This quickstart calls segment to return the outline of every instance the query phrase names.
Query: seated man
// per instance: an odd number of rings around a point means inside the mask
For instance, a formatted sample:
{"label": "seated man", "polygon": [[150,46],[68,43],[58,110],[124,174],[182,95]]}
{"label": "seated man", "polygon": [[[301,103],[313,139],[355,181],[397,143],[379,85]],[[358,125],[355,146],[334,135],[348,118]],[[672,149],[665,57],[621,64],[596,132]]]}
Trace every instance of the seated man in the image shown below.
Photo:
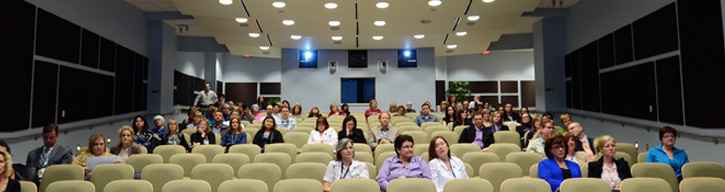
{"label": "seated man", "polygon": [[430,106],[427,104],[423,104],[422,107],[421,111],[421,115],[417,116],[415,122],[418,126],[421,126],[422,123],[427,122],[439,122],[439,121],[437,117],[438,116],[430,115]]}
{"label": "seated man", "polygon": [[61,145],[56,145],[59,129],[57,125],[50,123],[43,128],[42,134],[44,145],[29,152],[26,160],[26,165],[28,168],[28,177],[30,181],[39,182],[42,177],[42,173],[47,167],[58,164],[71,164],[73,161],[72,150]]}
{"label": "seated man", "polygon": [[495,142],[493,135],[493,132],[490,127],[485,127],[483,123],[483,114],[480,112],[475,112],[472,117],[473,123],[470,127],[464,129],[461,133],[458,143],[470,143],[478,145],[481,149],[482,152],[487,152],[489,146]]}
{"label": "seated man", "polygon": [[393,127],[389,124],[391,119],[390,113],[386,112],[382,112],[378,117],[380,125],[372,129],[371,128],[370,136],[368,140],[369,145],[374,149],[378,144],[387,144],[394,143],[395,139],[399,134],[397,128]]}

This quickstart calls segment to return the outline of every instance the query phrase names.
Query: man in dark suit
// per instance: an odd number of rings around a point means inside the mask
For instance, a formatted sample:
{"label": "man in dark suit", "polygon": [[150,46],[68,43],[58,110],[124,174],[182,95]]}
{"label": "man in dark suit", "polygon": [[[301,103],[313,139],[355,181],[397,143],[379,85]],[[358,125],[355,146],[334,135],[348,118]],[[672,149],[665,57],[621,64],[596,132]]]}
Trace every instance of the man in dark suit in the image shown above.
{"label": "man in dark suit", "polygon": [[[594,143],[592,138],[587,137],[581,124],[577,122],[572,122],[574,123],[570,123],[567,127],[568,132],[572,133],[577,139],[576,140],[576,144],[575,151],[584,151],[588,153],[591,152],[594,154]],[[585,145],[590,151],[585,150]]]}
{"label": "man in dark suit", "polygon": [[42,134],[44,145],[29,152],[27,157],[26,166],[28,169],[28,177],[31,181],[38,182],[40,181],[43,172],[48,166],[59,164],[71,164],[73,160],[71,149],[60,145],[56,145],[59,129],[56,124],[50,123],[43,128],[43,134]]}
{"label": "man in dark suit", "polygon": [[470,143],[478,145],[482,149],[481,152],[487,152],[489,146],[495,142],[493,135],[493,132],[490,127],[485,127],[483,124],[483,114],[480,112],[475,112],[472,117],[473,125],[470,126],[462,131],[458,143]]}

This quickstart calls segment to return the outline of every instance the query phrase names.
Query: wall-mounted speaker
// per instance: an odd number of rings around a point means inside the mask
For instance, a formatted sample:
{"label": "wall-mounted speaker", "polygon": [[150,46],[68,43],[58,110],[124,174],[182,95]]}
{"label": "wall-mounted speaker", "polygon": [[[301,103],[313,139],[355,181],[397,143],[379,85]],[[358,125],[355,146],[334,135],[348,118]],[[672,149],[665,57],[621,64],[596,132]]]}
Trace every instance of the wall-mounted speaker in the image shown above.
{"label": "wall-mounted speaker", "polygon": [[378,61],[378,68],[381,72],[381,73],[385,74],[387,70],[388,66],[388,61],[386,61],[380,60],[382,61]]}
{"label": "wall-mounted speaker", "polygon": [[334,74],[336,72],[338,65],[338,61],[328,61],[328,66],[329,72],[330,74]]}

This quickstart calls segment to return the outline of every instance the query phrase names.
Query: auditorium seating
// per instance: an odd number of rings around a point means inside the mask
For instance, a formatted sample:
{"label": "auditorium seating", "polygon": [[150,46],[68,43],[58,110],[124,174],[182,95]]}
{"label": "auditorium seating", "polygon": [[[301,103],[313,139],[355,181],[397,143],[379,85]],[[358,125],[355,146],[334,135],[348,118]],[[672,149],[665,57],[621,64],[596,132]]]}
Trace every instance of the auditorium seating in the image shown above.
{"label": "auditorium seating", "polygon": [[623,192],[673,192],[668,182],[664,180],[659,178],[647,177],[643,177],[641,178],[634,178],[626,179],[622,181],[620,191]]}
{"label": "auditorium seating", "polygon": [[134,155],[131,155],[125,163],[133,167],[133,171],[138,172],[142,171],[144,167],[151,164],[160,163],[164,163],[163,158],[161,155],[157,154],[138,154]]}
{"label": "auditorium seating", "polygon": [[[499,192],[502,187],[502,181],[513,178],[522,178],[522,173],[521,168],[517,165],[512,163],[498,162],[493,162],[491,163],[487,163],[482,165],[479,170],[480,174],[480,178],[488,180],[493,186],[495,192]],[[545,189],[550,191],[550,187]],[[548,187],[548,182],[546,186]]]}
{"label": "auditorium seating", "polygon": [[455,133],[450,131],[436,131],[431,134],[429,138],[431,138],[431,139],[437,136],[441,136],[447,141],[449,145],[458,144],[458,140],[459,138],[458,134]]}
{"label": "auditorium seating", "polygon": [[[273,152],[283,153],[287,154],[290,158],[290,162],[294,162],[298,153],[297,147],[295,145],[287,143],[273,143],[275,144],[271,144],[265,149],[265,153],[271,153],[269,152],[275,153]],[[255,160],[256,162],[256,158],[255,156]]]}
{"label": "auditorium seating", "polygon": [[483,179],[471,178],[465,178],[463,179],[458,179],[450,180],[445,183],[443,188],[443,192],[470,192],[474,191],[481,192],[493,192],[494,190],[492,184],[488,181]]}
{"label": "auditorium seating", "polygon": [[695,177],[693,178],[689,178],[683,179],[679,186],[681,192],[714,192],[721,191],[725,190],[725,180],[717,178],[709,177]]}
{"label": "auditorium seating", "polygon": [[180,165],[183,168],[184,172],[184,177],[188,177],[187,178],[191,177],[191,173],[193,169],[196,165],[201,164],[206,162],[206,160],[205,156],[201,154],[189,153],[187,154],[176,154],[171,157],[169,161],[171,161],[168,163],[176,164]]}
{"label": "auditorium seating", "polygon": [[381,145],[377,145],[377,147],[375,148],[374,155],[376,161],[380,155],[381,154],[385,152],[394,152],[395,150],[394,145],[392,144],[379,144]]}
{"label": "auditorium seating", "polygon": [[403,178],[401,179],[395,179],[389,182],[387,188],[387,192],[408,192],[412,191],[419,192],[436,192],[436,188],[434,183],[431,180],[419,178]]}
{"label": "auditorium seating", "polygon": [[[288,133],[284,136],[283,135],[285,143],[290,143],[295,145],[297,149],[297,150],[301,150],[304,145],[307,144],[309,137],[309,131],[305,132],[301,132],[295,131],[301,128],[294,128],[292,132]],[[303,128],[301,129],[305,129],[307,128]],[[310,131],[312,130],[311,128]]]}
{"label": "auditorium seating", "polygon": [[499,157],[495,154],[490,152],[471,152],[467,153],[461,158],[463,162],[467,163],[473,168],[473,172],[469,172],[469,176],[472,177],[477,177],[481,174],[479,174],[479,169],[484,163],[498,162],[500,161]]}
{"label": "auditorium seating", "polygon": [[428,152],[429,147],[429,143],[427,142],[420,142],[419,144],[415,144],[414,147],[414,155],[417,156],[421,156],[423,153]]}
{"label": "auditorium seating", "polygon": [[232,180],[228,180],[221,183],[218,189],[218,192],[236,192],[240,190],[240,189],[244,189],[245,192],[267,192],[269,191],[267,185],[264,181],[256,179],[234,179]]}
{"label": "auditorium seating", "polygon": [[38,189],[36,184],[32,182],[28,181],[19,181],[21,189],[21,191],[19,192],[37,192]]}
{"label": "auditorium seating", "polygon": [[180,165],[174,164],[153,164],[145,167],[142,172],[141,179],[148,181],[153,185],[153,191],[162,191],[163,186],[168,182],[174,180],[179,180],[183,179],[184,175],[184,169]]}
{"label": "auditorium seating", "polygon": [[686,164],[682,168],[682,174],[683,178],[702,177],[712,177],[716,178],[725,179],[725,167],[719,163],[713,162],[691,162]]}
{"label": "auditorium seating", "polygon": [[536,153],[524,152],[515,152],[508,154],[506,158],[506,162],[509,162],[517,164],[522,169],[523,173],[524,176],[528,176],[530,175],[529,171],[531,166],[535,165],[539,165],[537,164],[544,159],[542,156]]}
{"label": "auditorium seating", "polygon": [[354,157],[354,159],[360,161],[365,162],[374,163],[374,160],[372,154],[369,152],[357,152],[356,150]]}
{"label": "auditorium seating", "polygon": [[330,144],[322,143],[315,143],[313,144],[307,144],[302,147],[301,153],[314,152],[321,152],[329,154],[332,158],[333,156],[334,158],[335,150]]}
{"label": "auditorium seating", "polygon": [[191,177],[192,180],[202,180],[207,182],[211,187],[211,192],[216,192],[219,185],[224,181],[233,179],[234,173],[232,167],[226,164],[207,163],[203,164],[199,164],[192,170]]}
{"label": "auditorium seating", "polygon": [[298,162],[293,164],[288,167],[286,171],[286,175],[285,179],[312,179],[317,181],[321,183],[324,183],[323,179],[327,168],[326,164],[315,163],[307,162],[301,162],[303,163]]}
{"label": "auditorium seating", "polygon": [[508,143],[493,143],[495,144],[491,144],[488,148],[488,151],[497,154],[500,160],[505,160],[508,154],[515,152],[520,152],[521,148],[517,145]]}
{"label": "auditorium seating", "polygon": [[[96,192],[103,192],[106,185],[112,181],[116,180],[133,179],[134,177],[134,168],[129,165],[119,164],[106,164],[97,166],[93,170],[93,174],[91,177],[90,181],[94,184]],[[130,156],[132,157],[136,155]]]}
{"label": "auditorium seating", "polygon": [[286,154],[285,153],[271,152],[266,152],[266,153],[258,155],[253,162],[258,163],[263,162],[276,164],[280,168],[281,174],[281,178],[286,178],[286,171],[288,167],[292,164],[291,158]]}
{"label": "auditorium seating", "polygon": [[[297,155],[295,162],[295,163],[310,162],[320,163],[324,165],[326,165],[333,159],[328,153],[320,152],[308,152]],[[355,152],[356,154],[359,152]],[[369,153],[366,154],[370,155]],[[361,152],[364,153],[366,152]]]}
{"label": "auditorium seating", "polygon": [[[55,165],[49,167],[45,169],[42,180],[39,187],[39,192],[45,192],[49,185],[49,184],[54,183],[58,181],[72,180],[83,181],[84,177],[84,171],[82,167],[78,165]],[[90,191],[94,191],[94,189]]]}
{"label": "auditorium seating", "polygon": [[481,150],[479,146],[475,144],[467,143],[460,143],[458,144],[450,145],[450,149],[449,149],[452,156],[456,156],[457,157],[462,158],[465,153],[472,152],[480,152]]}
{"label": "auditorium seating", "polygon": [[544,180],[537,178],[511,178],[506,180],[501,184],[500,191],[503,192],[550,192],[551,190],[549,183]]}
{"label": "auditorium seating", "polygon": [[678,185],[678,181],[674,171],[669,165],[661,163],[638,163],[632,167],[631,173],[634,178],[648,177],[661,179],[667,182],[672,192],[678,192],[679,190]]}
{"label": "auditorium seating", "polygon": [[378,157],[375,161],[376,170],[378,173],[383,164],[385,160],[389,158],[397,155],[395,152],[391,151],[387,152],[386,152],[378,156]]}
{"label": "auditorium seating", "polygon": [[286,179],[278,182],[274,187],[274,192],[319,192],[323,190],[323,185],[316,180],[310,179]]}
{"label": "auditorium seating", "polygon": [[255,157],[261,153],[261,149],[257,145],[253,144],[237,144],[239,145],[234,145],[229,148],[229,153],[240,153],[244,154],[248,156],[250,160],[254,160]]}
{"label": "auditorium seating", "polygon": [[603,180],[598,178],[570,178],[572,179],[567,179],[562,182],[560,186],[561,192],[579,192],[583,191],[590,192],[612,192],[611,188],[609,184]]}
{"label": "auditorium seating", "polygon": [[627,161],[630,163],[630,167],[634,164],[639,162],[637,157],[638,153],[637,154],[637,149],[633,144],[627,143],[616,143],[616,151],[618,152],[622,152],[628,154],[630,157],[631,161]]}
{"label": "auditorium seating", "polygon": [[52,183],[50,183],[45,191],[50,192],[95,192],[95,186],[91,182],[80,180],[66,180],[62,181],[56,181]]}
{"label": "auditorium seating", "polygon": [[[155,147],[153,153],[156,154],[161,155],[164,163],[168,163],[169,162],[169,158],[175,154],[186,153],[186,150],[183,146],[179,145],[162,145]],[[131,155],[129,158],[130,159]]]}
{"label": "auditorium seating", "polygon": [[212,191],[211,187],[209,183],[203,180],[197,180],[192,179],[188,180],[174,180],[169,182],[164,185],[161,192],[178,192],[182,191],[187,192],[210,192]]}
{"label": "auditorium seating", "polygon": [[340,180],[333,183],[331,187],[330,192],[349,192],[353,191],[358,192],[380,192],[380,188],[377,182],[373,180],[363,179],[343,179],[345,180]]}
{"label": "auditorium seating", "polygon": [[153,192],[153,187],[151,183],[147,181],[143,180],[116,180],[107,184],[104,189],[104,192],[130,192],[128,191],[137,192]]}
{"label": "auditorium seating", "polygon": [[514,145],[518,146],[520,152],[521,146],[521,139],[520,141],[521,136],[517,132],[513,131],[498,131],[493,134],[494,136],[494,140],[495,140],[497,144],[504,143],[514,144]]}
{"label": "auditorium seating", "polygon": [[212,161],[212,163],[221,163],[226,164],[232,167],[233,171],[233,173],[237,173],[240,167],[244,165],[245,164],[250,163],[250,161],[249,157],[245,154],[232,153],[228,153],[226,154],[220,154],[214,157]]}
{"label": "auditorium seating", "polygon": [[279,166],[275,164],[271,163],[250,163],[242,166],[237,174],[237,178],[242,179],[254,179],[263,180],[270,190],[269,186],[274,186],[277,182],[281,180],[282,176],[281,175],[281,170]]}

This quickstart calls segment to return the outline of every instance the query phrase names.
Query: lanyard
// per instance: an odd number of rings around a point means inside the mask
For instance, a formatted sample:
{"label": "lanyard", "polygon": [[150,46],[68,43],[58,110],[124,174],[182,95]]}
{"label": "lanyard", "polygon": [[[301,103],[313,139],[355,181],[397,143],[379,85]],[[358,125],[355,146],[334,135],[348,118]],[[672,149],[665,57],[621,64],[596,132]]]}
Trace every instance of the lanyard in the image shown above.
{"label": "lanyard", "polygon": [[451,172],[454,178],[456,178],[456,175],[454,171],[454,169],[452,166],[451,171]]}
{"label": "lanyard", "polygon": [[236,144],[237,138],[239,135],[235,133],[232,133],[232,135],[233,139],[232,144]]}
{"label": "lanyard", "polygon": [[47,155],[47,156],[43,153],[41,156],[41,167],[45,167],[47,165],[48,161],[49,158],[52,152],[55,148],[51,148],[53,149],[50,149]]}
{"label": "lanyard", "polygon": [[[352,165],[352,163],[350,164],[346,170],[345,169],[342,161],[340,162],[341,170],[341,175],[340,179],[344,179],[348,173]],[[345,171],[343,175],[343,170]]]}
{"label": "lanyard", "polygon": [[167,144],[177,145],[176,144],[176,142],[177,136],[178,135],[174,134],[173,140],[169,141]]}

